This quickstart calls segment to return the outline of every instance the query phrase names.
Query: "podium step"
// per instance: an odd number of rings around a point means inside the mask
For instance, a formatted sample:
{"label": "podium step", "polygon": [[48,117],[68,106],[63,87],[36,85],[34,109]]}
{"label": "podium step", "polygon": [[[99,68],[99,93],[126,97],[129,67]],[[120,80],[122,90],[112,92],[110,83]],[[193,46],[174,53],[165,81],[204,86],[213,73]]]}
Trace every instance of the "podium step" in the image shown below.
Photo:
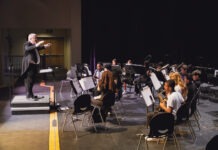
{"label": "podium step", "polygon": [[45,114],[50,112],[50,107],[48,106],[46,107],[12,107],[11,110],[13,115],[22,114]]}
{"label": "podium step", "polygon": [[14,96],[14,97],[11,102],[11,108],[12,114],[34,114],[49,113],[50,109],[49,95],[41,95],[39,96],[44,96],[43,98],[36,100],[31,99],[27,99],[25,95],[17,95],[19,96]]}

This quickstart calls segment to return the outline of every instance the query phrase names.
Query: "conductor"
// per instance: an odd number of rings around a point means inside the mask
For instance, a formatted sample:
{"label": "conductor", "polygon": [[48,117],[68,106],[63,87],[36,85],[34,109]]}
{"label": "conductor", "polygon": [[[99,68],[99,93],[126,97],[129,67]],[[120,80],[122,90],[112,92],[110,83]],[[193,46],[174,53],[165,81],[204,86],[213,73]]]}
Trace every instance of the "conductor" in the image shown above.
{"label": "conductor", "polygon": [[30,98],[34,99],[38,99],[40,97],[35,95],[34,95],[32,90],[35,82],[35,78],[37,73],[38,73],[37,67],[40,63],[39,49],[40,50],[45,49],[51,46],[51,44],[50,43],[44,44],[44,41],[37,41],[37,34],[33,33],[30,33],[28,36],[28,42],[27,40],[24,44],[24,54],[22,62],[22,65],[21,78],[24,79],[24,83],[26,91],[26,96],[29,100]]}

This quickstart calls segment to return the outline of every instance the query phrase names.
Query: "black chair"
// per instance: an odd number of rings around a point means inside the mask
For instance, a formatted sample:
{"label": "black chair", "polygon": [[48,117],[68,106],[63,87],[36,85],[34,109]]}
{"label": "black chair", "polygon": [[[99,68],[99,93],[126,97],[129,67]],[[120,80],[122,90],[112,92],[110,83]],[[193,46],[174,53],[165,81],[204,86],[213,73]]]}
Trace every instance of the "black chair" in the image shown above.
{"label": "black chair", "polygon": [[67,118],[70,114],[72,122],[75,129],[74,131],[77,137],[77,134],[76,127],[74,123],[74,122],[79,120],[78,117],[80,115],[84,115],[81,123],[81,125],[82,127],[86,118],[87,117],[88,117],[88,121],[91,121],[95,130],[96,131],[97,131],[95,126],[94,121],[92,117],[92,111],[93,107],[91,105],[91,96],[88,94],[83,94],[85,95],[80,95],[79,98],[78,96],[74,102],[74,108],[68,110],[66,113],[63,124],[62,129],[62,131],[64,131],[64,127],[66,123]]}
{"label": "black chair", "polygon": [[119,120],[118,120],[116,112],[115,112],[113,108],[112,110],[112,107],[115,103],[115,93],[111,92],[107,92],[103,97],[102,102],[103,100],[103,102],[102,106],[93,105],[94,108],[92,112],[93,115],[96,109],[99,111],[97,111],[99,114],[101,118],[101,122],[105,123],[105,130],[106,128],[106,118],[108,114],[109,111],[113,111],[111,112],[114,113],[117,121],[118,123],[119,124],[120,124]]}
{"label": "black chair", "polygon": [[215,135],[215,136],[211,138],[209,142],[208,142],[206,146],[206,150],[216,150],[218,146],[218,135]]}
{"label": "black chair", "polygon": [[186,125],[187,125],[190,131],[192,138],[193,136],[193,141],[195,141],[196,137],[194,130],[189,119],[190,113],[189,115],[190,104],[188,103],[184,103],[184,105],[183,103],[177,111],[176,116],[176,126],[177,126],[181,125],[180,126],[185,124]]}
{"label": "black chair", "polygon": [[194,118],[194,120],[197,124],[200,131],[199,117],[200,118],[201,117],[200,113],[197,107],[197,102],[199,97],[200,89],[200,87],[194,95],[190,103],[190,117],[193,116]]}
{"label": "black chair", "polygon": [[148,145],[148,141],[152,138],[154,138],[159,141],[159,140],[163,140],[164,142],[163,149],[165,149],[166,143],[169,137],[173,137],[174,142],[177,149],[179,149],[179,145],[175,134],[174,131],[174,115],[170,113],[164,113],[164,112],[156,115],[152,118],[149,125],[150,127],[149,134],[147,136],[143,134],[141,134],[138,145],[137,149],[139,149],[140,143],[143,136],[145,136],[145,140],[147,149],[149,149]]}

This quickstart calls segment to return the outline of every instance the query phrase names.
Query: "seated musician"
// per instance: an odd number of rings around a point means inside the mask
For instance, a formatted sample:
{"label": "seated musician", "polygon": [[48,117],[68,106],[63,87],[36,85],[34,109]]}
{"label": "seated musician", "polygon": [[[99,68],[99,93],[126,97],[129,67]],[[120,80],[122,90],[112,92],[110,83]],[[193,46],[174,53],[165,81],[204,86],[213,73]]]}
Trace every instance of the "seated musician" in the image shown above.
{"label": "seated musician", "polygon": [[98,62],[96,66],[96,68],[93,75],[94,80],[96,85],[98,85],[98,83],[102,76],[103,70],[103,66],[101,62]]}
{"label": "seated musician", "polygon": [[202,72],[198,70],[194,70],[192,73],[192,76],[193,82],[197,88],[199,88],[201,83],[200,77],[201,73]]}
{"label": "seated musician", "polygon": [[102,77],[102,73],[104,72],[103,66],[101,62],[99,62],[96,64],[96,68],[93,74],[93,79],[96,86],[96,88],[95,88],[92,90],[93,94],[93,96],[96,96],[101,94],[100,91],[97,90],[97,84],[98,86],[99,81]]}
{"label": "seated musician", "polygon": [[174,80],[175,82],[175,91],[180,92],[182,95],[185,100],[187,97],[188,90],[187,89],[186,85],[182,79],[180,74],[178,73],[180,72],[171,72],[169,75],[170,79]]}
{"label": "seated musician", "polygon": [[[163,84],[166,80],[166,79],[164,75],[161,70],[164,68],[162,68],[163,66],[163,62],[160,61],[156,66],[156,70],[154,70],[155,68],[153,70],[153,71],[156,75],[159,81],[161,81]],[[167,73],[167,72],[166,71],[166,73]]]}
{"label": "seated musician", "polygon": [[104,73],[103,71],[102,76],[98,83],[97,88],[97,89],[100,93],[101,94],[97,97],[99,98],[94,98],[92,101],[93,104],[95,105],[102,106],[103,102],[102,101],[104,95],[109,92],[114,92],[115,94],[115,86],[114,79],[113,75],[111,71],[111,65],[106,65],[104,68]]}
{"label": "seated musician", "polygon": [[188,73],[188,66],[185,64],[183,64],[180,69],[180,73],[181,77],[183,80],[184,82],[184,78]]}
{"label": "seated musician", "polygon": [[[126,67],[125,66],[121,69],[123,69],[123,72],[126,74],[123,74],[122,82],[123,84],[123,93],[121,94],[126,94],[126,91],[128,82],[131,82],[132,84],[133,80],[132,79],[134,78],[134,74],[132,74],[126,70]],[[128,59],[127,63],[125,65],[132,65],[133,63],[131,59]]]}
{"label": "seated musician", "polygon": [[151,86],[151,81],[149,77],[150,75],[149,65],[149,61],[144,61],[144,65],[145,69],[143,74],[142,74],[134,80],[135,88],[135,92],[136,94],[140,94],[141,89],[142,91],[142,87],[141,85],[142,83],[147,84],[150,88]]}
{"label": "seated musician", "polygon": [[112,62],[112,69],[111,69],[112,71],[115,84],[116,88],[117,98],[120,99],[122,95],[122,87],[121,76],[122,72],[120,64],[119,66],[118,63],[117,59],[113,59]]}
{"label": "seated musician", "polygon": [[160,100],[159,107],[159,109],[162,111],[151,112],[146,115],[148,115],[147,118],[148,118],[147,123],[149,126],[150,121],[154,115],[155,115],[162,112],[172,113],[175,117],[176,115],[176,113],[179,108],[184,101],[184,99],[180,93],[175,91],[174,89],[175,87],[175,81],[173,80],[167,80],[164,84],[164,91],[165,89],[167,99],[163,99],[160,95],[158,95]]}
{"label": "seated musician", "polygon": [[188,74],[184,76],[184,80],[186,84],[188,91],[188,93],[187,98],[185,102],[188,103],[190,103],[193,97],[197,91],[197,87],[196,86],[192,81],[192,75],[190,74]]}
{"label": "seated musician", "polygon": [[129,58],[126,64],[129,65],[133,64],[132,60],[130,59]]}

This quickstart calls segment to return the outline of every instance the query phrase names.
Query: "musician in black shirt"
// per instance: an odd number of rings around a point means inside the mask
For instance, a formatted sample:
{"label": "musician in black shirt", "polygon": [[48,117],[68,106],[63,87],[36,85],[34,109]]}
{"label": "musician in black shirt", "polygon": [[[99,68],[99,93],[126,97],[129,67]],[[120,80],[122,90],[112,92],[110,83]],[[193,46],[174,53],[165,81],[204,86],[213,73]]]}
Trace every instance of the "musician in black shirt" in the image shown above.
{"label": "musician in black shirt", "polygon": [[192,72],[192,76],[193,82],[197,88],[199,88],[201,83],[200,77],[201,73],[199,70],[195,70]]}
{"label": "musician in black shirt", "polygon": [[151,82],[149,75],[150,77],[149,62],[150,61],[144,61],[144,68],[145,66],[143,73],[141,74],[136,78],[135,78],[134,82],[135,86],[135,90],[136,94],[140,94],[141,89],[142,91],[142,86],[140,85],[144,84],[148,85],[150,88]]}

